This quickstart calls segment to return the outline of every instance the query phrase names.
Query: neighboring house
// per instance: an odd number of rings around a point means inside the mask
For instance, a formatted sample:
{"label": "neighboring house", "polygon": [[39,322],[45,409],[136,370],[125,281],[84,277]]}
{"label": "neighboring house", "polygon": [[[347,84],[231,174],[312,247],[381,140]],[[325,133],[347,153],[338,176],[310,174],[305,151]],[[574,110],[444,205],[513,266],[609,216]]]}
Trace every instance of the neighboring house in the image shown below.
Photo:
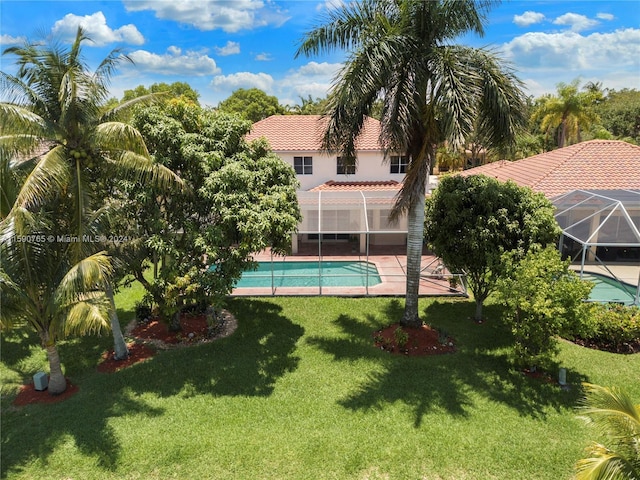
{"label": "neighboring house", "polygon": [[624,189],[635,190],[640,189],[640,147],[623,141],[603,140],[591,140],[516,161],[500,161],[473,168],[460,173],[465,176],[476,174],[483,174],[504,181],[511,180],[519,185],[531,187],[535,191],[542,192],[549,198],[575,190],[609,190]]}
{"label": "neighboring house", "polygon": [[322,137],[325,124],[320,115],[274,115],[255,123],[247,137],[248,141],[263,137],[267,139],[273,151],[284,161],[293,167],[300,182],[300,190],[310,190],[328,182],[373,182],[394,180],[399,183],[404,179],[408,157],[399,155],[391,155],[387,162],[384,161],[383,149],[378,140],[380,133],[380,121],[370,117],[366,118],[363,131],[356,144],[357,166],[344,165],[339,156],[322,150]]}
{"label": "neighboring house", "polygon": [[[593,260],[595,252],[602,259],[632,262],[637,264],[640,257],[640,203],[637,196],[640,191],[640,147],[623,141],[601,140],[591,140],[516,161],[500,161],[467,170],[460,175],[483,174],[504,181],[511,180],[521,186],[527,186],[553,200],[559,210],[557,216],[562,216],[561,227],[573,226],[571,232],[564,232],[570,238],[584,238],[586,243],[593,246],[586,259]],[[610,200],[608,196],[626,198],[627,202],[624,209],[618,207],[618,203]],[[571,241],[565,241],[563,249],[575,256]],[[573,201],[574,205],[567,204],[567,199]]]}
{"label": "neighboring house", "polygon": [[397,224],[389,224],[388,216],[405,175],[408,157],[400,155],[392,155],[385,161],[383,149],[379,142],[380,122],[372,117],[366,117],[363,131],[356,143],[357,165],[345,165],[337,154],[322,150],[322,140],[325,124],[320,115],[275,115],[256,122],[247,136],[247,140],[266,138],[274,152],[294,169],[300,184],[298,195],[303,221],[299,227],[299,233],[293,238],[293,252],[297,252],[300,244],[322,242],[340,242],[355,241],[361,254],[367,251],[367,245],[405,245],[407,220],[402,218]]}

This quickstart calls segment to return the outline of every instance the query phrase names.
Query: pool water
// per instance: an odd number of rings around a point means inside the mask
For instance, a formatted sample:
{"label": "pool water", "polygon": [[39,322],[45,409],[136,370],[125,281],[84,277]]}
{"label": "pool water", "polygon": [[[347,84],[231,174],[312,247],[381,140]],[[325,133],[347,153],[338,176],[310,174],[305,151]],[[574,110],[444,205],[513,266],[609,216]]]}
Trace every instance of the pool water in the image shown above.
{"label": "pool water", "polygon": [[322,286],[337,287],[372,286],[382,283],[376,265],[363,261],[275,261],[273,262],[259,262],[257,271],[245,271],[236,286],[238,288],[275,287],[320,287],[320,279]]}
{"label": "pool water", "polygon": [[616,279],[595,273],[584,273],[583,279],[594,283],[595,285],[591,292],[589,300],[599,302],[610,302],[623,303],[629,305],[633,303],[636,293],[636,287],[630,284],[618,282]]}

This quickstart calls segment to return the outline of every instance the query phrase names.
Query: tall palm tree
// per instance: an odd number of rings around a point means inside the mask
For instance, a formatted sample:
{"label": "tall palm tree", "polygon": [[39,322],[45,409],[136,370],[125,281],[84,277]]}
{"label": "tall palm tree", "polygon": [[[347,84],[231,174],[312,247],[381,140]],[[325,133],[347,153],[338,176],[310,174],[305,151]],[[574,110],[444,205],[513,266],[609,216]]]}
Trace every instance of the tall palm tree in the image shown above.
{"label": "tall palm tree", "polygon": [[[0,156],[6,158],[17,152],[33,151],[46,142],[51,148],[39,157],[15,194],[13,209],[24,208],[35,211],[49,202],[66,202],[66,208],[59,208],[56,219],[58,230],[54,235],[67,235],[73,238],[68,252],[74,264],[106,247],[95,239],[101,238],[98,234],[112,235],[117,233],[100,230],[101,220],[107,212],[103,208],[103,193],[111,180],[122,176],[157,182],[160,186],[180,181],[170,170],[152,162],[140,133],[129,125],[116,121],[117,117],[137,103],[150,101],[151,96],[140,97],[106,111],[102,108],[107,101],[109,81],[119,63],[131,60],[116,49],[109,53],[92,73],[82,58],[82,44],[90,40],[79,27],[73,44],[67,50],[58,44],[48,45],[33,43],[7,48],[2,54],[15,56],[18,69],[14,76],[0,71],[0,85],[7,101],[0,104]],[[117,358],[128,354],[116,315],[112,323]],[[108,284],[107,291],[113,292]]]}
{"label": "tall palm tree", "polygon": [[557,95],[547,95],[542,98],[540,104],[532,116],[534,121],[540,121],[540,127],[543,132],[557,132],[557,144],[559,148],[565,147],[570,140],[581,142],[581,132],[599,121],[598,117],[592,108],[597,100],[602,98],[602,92],[598,85],[590,83],[583,92],[579,92],[579,81],[575,80],[569,84],[561,83],[557,85]]}
{"label": "tall palm tree", "polygon": [[608,439],[608,446],[598,443],[593,443],[587,450],[587,457],[578,461],[576,465],[576,480],[627,480],[640,479],[640,404],[634,404],[629,396],[619,389],[602,387],[597,385],[585,384],[586,396],[580,409],[582,417],[600,429]]}
{"label": "tall palm tree", "polygon": [[418,294],[423,243],[425,187],[427,175],[435,161],[436,146],[445,141],[456,149],[473,130],[488,142],[487,148],[512,141],[518,127],[524,123],[524,99],[519,82],[511,71],[502,65],[494,52],[452,44],[458,36],[471,32],[483,34],[486,13],[495,1],[447,0],[363,0],[345,5],[328,13],[325,23],[307,33],[296,54],[309,56],[338,49],[349,50],[349,56],[329,95],[327,112],[328,122],[323,143],[328,150],[341,152],[341,156],[355,162],[355,144],[365,119],[377,101],[382,100],[380,140],[387,152],[406,152],[410,159],[405,179],[392,211],[392,218],[408,213],[407,266],[407,281],[405,311],[401,323],[408,326],[421,325],[418,313]]}
{"label": "tall palm tree", "polygon": [[18,206],[11,216],[0,222],[0,255],[2,262],[0,269],[0,294],[2,298],[2,307],[0,311],[0,327],[3,331],[19,323],[31,326],[39,335],[42,347],[46,350],[49,363],[50,376],[48,390],[50,394],[61,394],[66,388],[66,380],[63,374],[57,348],[57,341],[69,334],[85,334],[109,327],[109,302],[104,292],[111,270],[109,259],[104,252],[99,252],[71,264],[66,244],[47,240],[52,234],[52,223],[41,213],[33,213]]}

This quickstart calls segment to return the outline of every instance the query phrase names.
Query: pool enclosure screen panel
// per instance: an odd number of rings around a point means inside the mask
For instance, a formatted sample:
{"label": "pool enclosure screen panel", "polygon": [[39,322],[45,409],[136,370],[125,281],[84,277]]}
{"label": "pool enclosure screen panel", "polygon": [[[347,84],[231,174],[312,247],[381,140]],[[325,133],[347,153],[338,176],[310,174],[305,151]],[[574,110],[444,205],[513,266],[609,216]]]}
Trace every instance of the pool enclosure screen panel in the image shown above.
{"label": "pool enclosure screen panel", "polygon": [[396,191],[320,191],[316,192],[304,191],[298,193],[298,200],[303,220],[299,226],[298,233],[303,234],[349,234],[372,233],[406,233],[407,229],[406,220],[394,224],[389,222],[388,215],[395,201]]}
{"label": "pool enclosure screen panel", "polygon": [[556,213],[555,217],[563,231],[563,235],[572,239],[584,245],[594,246],[627,247],[640,247],[640,190],[608,190],[588,191],[577,190],[555,198],[553,203],[556,208]]}

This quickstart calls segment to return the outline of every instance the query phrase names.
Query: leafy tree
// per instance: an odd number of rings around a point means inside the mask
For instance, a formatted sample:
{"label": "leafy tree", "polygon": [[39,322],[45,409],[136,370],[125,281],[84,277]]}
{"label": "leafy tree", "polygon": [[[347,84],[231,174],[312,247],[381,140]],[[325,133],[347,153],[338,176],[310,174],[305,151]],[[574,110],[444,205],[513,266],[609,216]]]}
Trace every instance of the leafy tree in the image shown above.
{"label": "leafy tree", "polygon": [[436,255],[453,271],[465,271],[476,302],[475,320],[481,320],[483,303],[496,286],[496,280],[506,273],[502,255],[506,252],[512,252],[521,258],[536,244],[545,246],[555,241],[560,232],[554,217],[553,206],[543,195],[510,182],[504,183],[482,175],[463,176],[458,175],[443,177],[427,202],[426,225],[426,239]]}
{"label": "leafy tree", "polygon": [[[290,247],[292,234],[300,219],[296,193],[297,182],[292,168],[283,162],[262,142],[246,143],[244,138],[251,124],[235,115],[204,109],[180,99],[138,110],[134,119],[153,155],[154,161],[179,173],[185,184],[184,190],[158,194],[144,184],[128,182],[121,187],[126,194],[121,216],[133,231],[131,236],[139,240],[125,246],[133,249],[122,256],[129,259],[129,267],[159,308],[161,314],[176,330],[182,305],[205,302],[220,306],[244,271],[254,265],[251,255],[270,246],[275,253],[286,253]],[[157,276],[149,282],[143,275],[147,266],[162,259]]]}
{"label": "leafy tree", "polygon": [[171,85],[164,82],[152,84],[149,88],[141,85],[129,90],[125,90],[123,95],[122,102],[126,102],[137,98],[160,93],[165,94],[165,98],[175,98],[182,97],[194,103],[198,104],[199,93],[191,87],[188,83],[175,81]]}
{"label": "leafy tree", "polygon": [[628,480],[640,478],[640,404],[634,404],[629,395],[620,389],[603,387],[591,384],[584,384],[586,391],[586,395],[579,409],[582,418],[602,432],[607,438],[607,445],[594,442],[587,450],[587,457],[578,461],[576,465],[576,480]]}
{"label": "leafy tree", "polygon": [[595,109],[601,120],[603,127],[617,138],[630,141],[636,144],[640,144],[640,91],[633,89],[623,89],[619,91],[613,90],[608,91],[604,101],[597,105]]}
{"label": "leafy tree", "polygon": [[57,341],[70,334],[86,334],[109,327],[108,313],[110,306],[103,287],[108,283],[111,270],[109,259],[104,252],[99,252],[72,263],[65,244],[49,240],[58,233],[51,229],[52,223],[42,213],[34,214],[23,208],[15,208],[11,216],[0,222],[0,256],[2,263],[0,270],[0,293],[2,300],[0,311],[0,326],[2,330],[18,325],[27,325],[35,330],[48,357],[50,374],[48,392],[54,396],[66,390],[66,380],[63,373],[57,348]]}
{"label": "leafy tree", "polygon": [[405,309],[401,322],[404,326],[418,326],[422,323],[418,315],[418,294],[423,244],[425,188],[427,175],[436,160],[436,146],[446,141],[454,148],[460,146],[473,129],[478,129],[489,146],[511,142],[519,125],[524,123],[522,94],[519,81],[500,61],[494,52],[452,44],[454,40],[467,33],[483,34],[486,12],[495,2],[466,2],[407,0],[364,0],[347,3],[327,13],[324,24],[307,32],[296,55],[313,55],[340,49],[349,50],[349,57],[329,95],[327,128],[324,137],[324,146],[331,151],[337,151],[348,161],[356,162],[355,150],[356,140],[363,127],[365,116],[371,113],[378,101],[382,100],[381,117],[382,130],[380,140],[387,152],[406,152],[410,160],[406,176],[392,213],[392,219],[408,212],[407,267],[407,281]]}
{"label": "leafy tree", "polygon": [[[75,239],[64,248],[70,265],[79,264],[83,259],[107,248],[99,239],[101,234],[110,235],[103,227],[107,212],[104,206],[104,193],[114,178],[135,178],[155,184],[169,184],[176,181],[175,175],[167,169],[152,163],[142,137],[134,128],[117,120],[117,115],[137,104],[135,100],[106,111],[102,108],[107,98],[109,79],[120,62],[130,60],[118,50],[111,51],[93,72],[89,71],[82,56],[82,46],[89,38],[80,27],[73,43],[67,50],[56,44],[27,43],[6,49],[4,55],[15,55],[18,70],[15,76],[0,71],[0,84],[8,101],[0,104],[0,156],[4,165],[20,152],[35,152],[43,145],[50,145],[50,149],[24,167],[25,175],[12,176],[16,190],[11,195],[13,204],[7,216],[22,208],[33,212],[50,211],[51,231],[55,238],[68,236]],[[113,325],[117,351],[126,356],[126,349],[119,325],[116,321]]]}
{"label": "leafy tree", "polygon": [[587,130],[593,125],[600,121],[593,107],[602,99],[602,94],[599,89],[588,88],[584,91],[579,92],[579,80],[574,80],[571,84],[559,83],[557,87],[558,95],[546,95],[540,99],[539,105],[532,115],[533,120],[540,123],[540,127],[543,132],[557,134],[557,147],[564,148],[569,142],[574,143],[581,141],[581,131]]}
{"label": "leafy tree", "polygon": [[237,114],[253,123],[273,115],[285,113],[285,109],[279,103],[277,97],[268,95],[263,91],[257,88],[245,89],[241,88],[236,90],[226,99],[219,103],[218,108],[224,112]]}
{"label": "leafy tree", "polygon": [[522,367],[548,367],[557,349],[556,335],[560,334],[569,326],[573,326],[578,322],[587,306],[585,302],[593,285],[582,281],[577,274],[569,269],[570,260],[562,261],[558,250],[553,246],[549,246],[542,250],[532,249],[521,259],[512,254],[506,254],[507,274],[498,280],[497,285],[500,301],[506,305],[505,320],[511,328],[515,338],[515,346],[513,354],[514,363]]}

